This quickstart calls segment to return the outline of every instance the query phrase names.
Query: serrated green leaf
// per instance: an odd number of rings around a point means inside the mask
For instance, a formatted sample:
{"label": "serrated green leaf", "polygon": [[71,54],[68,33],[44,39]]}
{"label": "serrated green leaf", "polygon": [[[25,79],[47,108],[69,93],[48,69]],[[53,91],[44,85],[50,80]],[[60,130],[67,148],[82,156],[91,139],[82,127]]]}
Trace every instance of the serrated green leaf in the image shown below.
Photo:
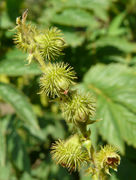
{"label": "serrated green leaf", "polygon": [[73,47],[75,47],[80,46],[83,42],[85,38],[83,37],[85,36],[82,36],[79,34],[75,32],[65,31],[63,31],[64,37],[65,40],[67,44]]}
{"label": "serrated green leaf", "polygon": [[124,150],[123,140],[125,140],[127,143],[136,147],[136,119],[135,121],[136,105],[135,87],[136,81],[135,74],[132,69],[122,65],[118,65],[112,64],[107,66],[101,65],[97,65],[90,69],[86,74],[84,78],[84,80],[83,87],[87,90],[94,93],[97,97],[97,113],[99,117],[103,119],[103,120],[97,123],[98,129],[99,127],[99,132],[103,137],[106,140],[110,143],[116,146],[123,152]]}
{"label": "serrated green leaf", "polygon": [[35,115],[32,109],[32,107],[26,96],[18,90],[13,86],[8,84],[2,83],[0,83],[0,95],[2,99],[11,104],[20,118],[21,119],[23,120],[25,124],[24,125],[29,129],[32,134],[38,137],[42,137],[42,133],[41,132]]}
{"label": "serrated green leaf", "polygon": [[102,8],[107,9],[109,6],[111,2],[109,1],[111,0],[104,0],[98,1],[90,0],[92,1],[88,0],[67,0],[65,1],[59,0],[56,2],[56,0],[52,0],[53,3],[56,3],[58,4],[59,2],[60,6],[67,7],[76,7],[80,8],[91,9],[89,10],[95,9],[96,6],[100,8]]}
{"label": "serrated green leaf", "polygon": [[[9,177],[11,177],[11,166],[10,168],[9,164],[5,166],[0,166],[0,179],[3,180],[8,180],[10,179],[13,180]],[[14,180],[16,180],[15,178]]]}
{"label": "serrated green leaf", "polygon": [[27,60],[26,62],[27,54],[20,51],[21,50],[14,49],[16,50],[9,51],[6,55],[6,57],[1,59],[0,64],[0,74],[2,74],[12,76],[17,76],[29,74],[32,75],[36,75],[41,74],[41,71],[38,65],[39,64],[33,63],[32,63],[29,65],[27,65]]}
{"label": "serrated green leaf", "polygon": [[7,156],[6,152],[7,148],[6,141],[6,133],[9,120],[9,116],[4,116],[6,117],[0,118],[0,167],[2,167],[6,166],[6,156]]}
{"label": "serrated green leaf", "polygon": [[108,9],[111,2],[107,0],[96,1],[84,0],[68,0],[64,1],[60,0],[56,1],[57,0],[52,0],[52,2],[54,6],[54,8],[60,9],[59,10],[59,11],[64,9],[67,8],[76,8],[89,10],[94,12],[95,15],[101,19],[106,20],[107,20],[108,16],[106,10]]}
{"label": "serrated green leaf", "polygon": [[107,59],[112,62],[115,62],[123,64],[127,64],[128,63],[126,59],[121,56],[113,55],[109,55],[111,56],[106,56],[106,60]]}
{"label": "serrated green leaf", "polygon": [[124,12],[120,14],[115,17],[110,24],[108,32],[109,35],[119,35],[123,33],[124,31],[125,33],[125,28],[123,29],[120,28],[120,26],[126,14],[126,12],[125,14]]}
{"label": "serrated green leaf", "polygon": [[22,139],[18,134],[16,131],[16,129],[13,129],[11,134],[9,135],[8,140],[8,151],[10,155],[11,160],[12,160],[14,165],[20,170],[22,171],[26,171],[29,172],[30,170],[30,162],[26,149],[25,145]]}
{"label": "serrated green leaf", "polygon": [[[20,180],[39,180],[36,178],[34,178],[29,174],[25,172],[22,176]],[[46,180],[46,179],[45,178],[45,180]]]}
{"label": "serrated green leaf", "polygon": [[98,47],[112,46],[119,49],[119,50],[123,51],[127,53],[134,52],[136,52],[136,43],[132,42],[130,42],[126,39],[125,38],[110,36],[106,36],[108,37],[102,37],[96,41],[94,42],[96,43],[92,44],[93,46]]}
{"label": "serrated green leaf", "polygon": [[56,14],[53,16],[51,21],[54,23],[56,23],[62,25],[77,27],[86,27],[88,26],[95,27],[97,26],[97,22],[92,15],[88,12],[84,10],[80,9],[75,9],[69,8],[71,9],[66,9],[62,12],[58,14]]}
{"label": "serrated green leaf", "polygon": [[11,21],[6,11],[3,11],[1,15],[1,19],[0,24],[1,28],[5,29],[8,28],[13,28],[14,25]]}

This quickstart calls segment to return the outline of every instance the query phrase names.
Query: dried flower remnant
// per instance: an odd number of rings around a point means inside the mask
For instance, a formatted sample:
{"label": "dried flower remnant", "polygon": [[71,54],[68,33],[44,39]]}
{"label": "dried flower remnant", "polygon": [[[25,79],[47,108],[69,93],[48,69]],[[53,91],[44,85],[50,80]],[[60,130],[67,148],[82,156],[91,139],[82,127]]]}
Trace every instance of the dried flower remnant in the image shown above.
{"label": "dried flower remnant", "polygon": [[98,167],[98,168],[103,169],[104,169],[104,171],[108,174],[110,174],[109,169],[111,168],[116,171],[117,171],[117,168],[120,163],[120,157],[117,152],[117,148],[114,147],[110,145],[105,145],[107,146],[102,147],[100,151],[96,154],[96,160]]}
{"label": "dried flower remnant", "polygon": [[23,50],[27,52],[34,51],[36,47],[36,44],[34,40],[34,37],[39,33],[36,27],[30,24],[26,24],[27,13],[27,9],[23,14],[22,17],[23,18],[19,17],[18,17],[16,21],[17,26],[15,27],[16,31],[15,35],[14,36],[14,41],[18,48]]}

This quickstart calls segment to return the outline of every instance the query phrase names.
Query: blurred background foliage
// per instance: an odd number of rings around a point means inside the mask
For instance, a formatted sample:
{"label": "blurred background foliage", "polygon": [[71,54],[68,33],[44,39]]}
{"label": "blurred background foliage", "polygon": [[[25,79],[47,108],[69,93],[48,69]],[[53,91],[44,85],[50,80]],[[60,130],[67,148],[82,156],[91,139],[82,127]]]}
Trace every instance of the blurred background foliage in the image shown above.
{"label": "blurred background foliage", "polygon": [[101,121],[87,128],[92,128],[92,138],[95,146],[99,147],[102,144],[108,143],[117,146],[122,156],[121,164],[117,173],[113,173],[113,176],[108,178],[111,180],[136,180],[136,112],[136,0],[37,0],[0,0],[0,180],[61,180],[91,180],[91,177],[84,176],[83,172],[70,174],[65,169],[55,165],[50,156],[50,147],[52,142],[59,138],[67,138],[71,133],[70,129],[62,118],[57,103],[49,102],[47,97],[43,95],[38,95],[39,89],[39,75],[41,72],[36,63],[27,66],[26,58],[26,54],[15,48],[12,40],[14,34],[12,30],[15,26],[16,17],[21,15],[25,9],[29,9],[29,21],[41,28],[47,28],[52,26],[56,26],[62,30],[67,44],[65,51],[65,56],[61,57],[64,62],[68,62],[77,71],[79,87],[94,94],[97,99],[97,118]]}

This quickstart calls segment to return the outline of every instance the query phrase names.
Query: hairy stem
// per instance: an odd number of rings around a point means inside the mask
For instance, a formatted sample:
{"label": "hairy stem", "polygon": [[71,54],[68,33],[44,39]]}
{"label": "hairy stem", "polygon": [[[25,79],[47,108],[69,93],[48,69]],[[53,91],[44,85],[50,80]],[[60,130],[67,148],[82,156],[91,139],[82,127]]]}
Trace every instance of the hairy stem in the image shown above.
{"label": "hairy stem", "polygon": [[42,71],[44,71],[46,67],[46,65],[43,58],[37,50],[35,53],[35,57],[38,62],[40,65]]}

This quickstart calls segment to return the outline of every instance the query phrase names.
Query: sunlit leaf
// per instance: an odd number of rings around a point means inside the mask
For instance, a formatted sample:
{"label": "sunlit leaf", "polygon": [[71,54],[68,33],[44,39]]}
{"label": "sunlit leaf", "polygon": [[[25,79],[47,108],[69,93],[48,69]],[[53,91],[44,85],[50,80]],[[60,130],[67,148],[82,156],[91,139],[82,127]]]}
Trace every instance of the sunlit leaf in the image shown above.
{"label": "sunlit leaf", "polygon": [[0,74],[3,74],[11,76],[17,76],[30,74],[31,75],[36,75],[41,73],[41,71],[37,64],[35,63],[31,63],[29,66],[28,64],[27,60],[26,62],[27,54],[24,53],[16,49],[16,50],[9,51],[4,58],[1,59],[0,64]]}
{"label": "sunlit leaf", "polygon": [[108,34],[111,35],[118,35],[122,34],[127,30],[124,28],[120,28],[122,22],[125,17],[126,14],[124,12],[120,14],[114,18],[110,24],[108,31]]}
{"label": "sunlit leaf", "polygon": [[28,127],[30,131],[31,132],[36,136],[42,137],[40,136],[42,136],[37,120],[35,115],[32,109],[32,107],[26,96],[23,94],[18,90],[14,87],[8,84],[2,83],[0,83],[0,95],[2,99],[11,104],[20,118],[21,119],[23,120],[25,124],[24,125]]}
{"label": "sunlit leaf", "polygon": [[105,66],[103,65],[99,65],[95,66],[88,71],[85,76],[84,79],[83,87],[96,95],[97,99],[97,113],[99,117],[103,119],[103,120],[97,123],[99,131],[99,132],[103,137],[106,140],[110,143],[116,145],[123,153],[124,149],[123,141],[124,139],[127,143],[136,147],[136,122],[135,117],[136,109],[135,111],[136,103],[135,88],[136,80],[134,72],[131,69],[119,64],[117,65],[112,64],[110,65]]}
{"label": "sunlit leaf", "polygon": [[136,43],[132,42],[130,42],[126,39],[121,37],[117,37],[116,35],[116,37],[112,36],[107,36],[103,37],[99,38],[101,39],[96,40],[94,44],[91,44],[94,46],[95,44],[95,47],[101,47],[112,46],[118,49],[127,53],[134,52],[136,52]]}
{"label": "sunlit leaf", "polygon": [[[37,180],[37,178],[33,178],[30,174],[25,172],[22,176],[20,180]],[[46,180],[46,179],[45,178],[45,180]]]}
{"label": "sunlit leaf", "polygon": [[[0,166],[0,179],[3,180],[10,180],[8,179],[13,180],[17,180],[13,174],[12,174],[11,170],[11,166],[8,164],[5,165],[7,166]],[[11,176],[12,176],[12,177],[11,178]]]}
{"label": "sunlit leaf", "polygon": [[67,8],[76,8],[88,10],[93,11],[95,15],[101,19],[106,20],[108,19],[108,15],[106,10],[109,8],[111,2],[107,0],[96,1],[84,0],[69,0],[65,1],[59,0],[58,1],[52,0],[52,4],[53,4],[55,9],[59,9],[59,11],[64,9]]}
{"label": "sunlit leaf", "polygon": [[80,9],[74,9],[70,8],[72,9],[66,9],[62,12],[58,14],[55,14],[52,18],[52,22],[55,23],[62,25],[64,25],[76,27],[85,27],[91,25],[89,26],[93,27],[97,26],[97,23],[94,17],[88,12],[84,10]]}
{"label": "sunlit leaf", "polygon": [[30,171],[30,162],[26,149],[25,144],[22,139],[18,134],[14,128],[8,138],[8,152],[10,156],[11,160],[12,158],[13,163],[18,169],[23,171],[24,170],[28,172]]}
{"label": "sunlit leaf", "polygon": [[6,28],[13,28],[13,24],[14,26],[13,21],[12,23],[6,11],[3,11],[1,15],[1,25],[0,23],[1,27],[1,28],[5,29]]}
{"label": "sunlit leaf", "polygon": [[67,44],[73,47],[79,46],[82,45],[82,44],[84,40],[84,36],[82,36],[79,34],[75,32],[65,31],[63,31],[65,40]]}
{"label": "sunlit leaf", "polygon": [[5,116],[7,117],[0,118],[0,166],[2,167],[6,166],[6,155],[7,157],[6,151],[7,151],[6,136],[7,128],[9,120],[9,116]]}

